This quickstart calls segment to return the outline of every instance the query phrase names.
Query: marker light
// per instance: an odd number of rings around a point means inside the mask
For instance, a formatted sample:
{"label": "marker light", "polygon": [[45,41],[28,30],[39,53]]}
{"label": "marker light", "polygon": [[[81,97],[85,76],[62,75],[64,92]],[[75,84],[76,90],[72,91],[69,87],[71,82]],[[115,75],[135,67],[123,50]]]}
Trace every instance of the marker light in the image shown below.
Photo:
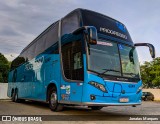
{"label": "marker light", "polygon": [[104,92],[107,92],[107,90],[106,90],[104,85],[102,84],[97,83],[97,82],[92,81],[90,82],[89,83],[89,84]]}

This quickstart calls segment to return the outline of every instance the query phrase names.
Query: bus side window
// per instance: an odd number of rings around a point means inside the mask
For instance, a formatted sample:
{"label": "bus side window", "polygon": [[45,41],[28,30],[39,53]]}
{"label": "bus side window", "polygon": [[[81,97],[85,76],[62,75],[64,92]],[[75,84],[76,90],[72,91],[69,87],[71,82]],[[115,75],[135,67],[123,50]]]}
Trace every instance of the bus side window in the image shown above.
{"label": "bus side window", "polygon": [[17,69],[15,69],[13,73],[12,82],[16,82],[17,78]]}
{"label": "bus side window", "polygon": [[75,42],[70,42],[62,46],[62,58],[63,66],[64,74],[67,79],[75,80],[79,80],[83,81],[84,79],[84,73],[83,64],[82,49],[82,45],[81,41],[73,41]]}
{"label": "bus side window", "polygon": [[14,60],[12,61],[11,66],[11,70],[9,71],[11,71],[17,68],[21,65],[25,63],[25,58],[20,56],[19,56]]}

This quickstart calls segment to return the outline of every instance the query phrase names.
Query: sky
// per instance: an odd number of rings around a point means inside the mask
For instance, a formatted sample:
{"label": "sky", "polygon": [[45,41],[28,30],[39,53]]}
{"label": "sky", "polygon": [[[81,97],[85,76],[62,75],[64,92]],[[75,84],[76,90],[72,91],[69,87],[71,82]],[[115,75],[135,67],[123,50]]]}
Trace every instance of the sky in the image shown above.
{"label": "sky", "polygon": [[[159,4],[160,6],[160,0],[102,0],[0,0],[0,53],[3,53],[8,59],[10,61],[17,57],[24,47],[26,46],[52,23],[60,19],[73,10],[77,8],[83,8],[95,11],[111,17],[123,23],[127,28],[131,36],[134,43],[143,43],[141,42],[151,43],[155,46],[156,52],[156,57],[160,57],[160,9]],[[149,51],[147,47],[137,47],[140,62],[142,63],[145,61],[151,61],[152,59],[150,55]]]}

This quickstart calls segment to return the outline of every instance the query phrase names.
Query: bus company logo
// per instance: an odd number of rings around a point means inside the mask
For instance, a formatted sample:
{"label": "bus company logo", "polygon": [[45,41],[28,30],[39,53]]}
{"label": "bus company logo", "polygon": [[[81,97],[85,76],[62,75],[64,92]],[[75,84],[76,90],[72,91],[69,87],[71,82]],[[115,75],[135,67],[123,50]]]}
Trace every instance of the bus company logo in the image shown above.
{"label": "bus company logo", "polygon": [[117,80],[124,81],[128,81],[128,79],[124,78],[117,78]]}
{"label": "bus company logo", "polygon": [[103,32],[109,34],[114,35],[118,37],[120,37],[127,40],[127,36],[126,35],[116,31],[106,28],[100,27],[100,32]]}
{"label": "bus company logo", "polygon": [[42,117],[32,116],[2,116],[2,121],[9,121],[7,122],[12,121],[18,121],[22,122],[27,121],[42,121]]}
{"label": "bus company logo", "polygon": [[122,31],[125,33],[126,31],[126,29],[124,25],[119,22],[116,22],[117,27]]}
{"label": "bus company logo", "polygon": [[11,118],[11,116],[2,116],[2,121],[12,121]]}

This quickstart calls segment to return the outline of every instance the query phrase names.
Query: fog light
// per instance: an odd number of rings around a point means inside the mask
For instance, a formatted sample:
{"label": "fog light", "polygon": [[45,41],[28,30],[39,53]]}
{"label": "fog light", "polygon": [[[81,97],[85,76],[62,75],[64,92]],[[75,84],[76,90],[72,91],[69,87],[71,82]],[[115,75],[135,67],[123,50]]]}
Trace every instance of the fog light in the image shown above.
{"label": "fog light", "polygon": [[90,95],[90,99],[93,100],[97,99],[96,98],[94,95]]}

